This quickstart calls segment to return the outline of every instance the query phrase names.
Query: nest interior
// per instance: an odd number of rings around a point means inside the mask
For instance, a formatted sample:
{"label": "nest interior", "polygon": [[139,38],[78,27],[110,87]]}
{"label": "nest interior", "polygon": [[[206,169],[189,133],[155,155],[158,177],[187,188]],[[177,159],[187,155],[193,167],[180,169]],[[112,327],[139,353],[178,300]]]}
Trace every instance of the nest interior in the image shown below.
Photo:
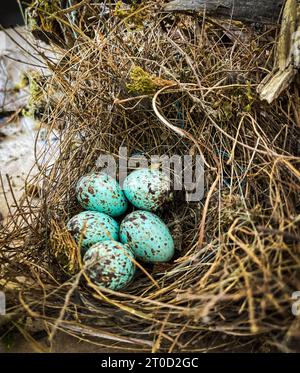
{"label": "nest interior", "polygon": [[[99,18],[99,3],[83,1],[84,13],[73,7],[69,12],[53,12],[56,24],[55,45],[55,58],[43,60],[51,73],[43,78],[43,109],[40,113],[40,121],[50,134],[54,129],[59,135],[59,146],[53,158],[36,153],[37,176],[28,175],[24,198],[15,207],[0,234],[1,286],[7,295],[8,311],[5,322],[25,331],[27,318],[41,321],[51,340],[58,330],[106,348],[133,351],[204,351],[229,350],[266,351],[274,349],[292,351],[299,333],[299,321],[291,312],[292,294],[299,289],[299,247],[300,237],[299,192],[300,130],[299,91],[295,83],[272,105],[260,101],[256,93],[256,86],[272,68],[277,27],[263,27],[258,30],[238,22],[216,20],[197,14],[167,14],[160,12],[158,1],[151,1],[120,10],[120,4],[111,8]],[[80,210],[76,200],[74,188],[79,177],[97,169],[96,162],[100,154],[112,154],[117,160],[120,146],[126,146],[129,154],[158,155],[202,155],[205,163],[205,193],[201,202],[187,202],[180,195],[160,214],[172,231],[176,244],[175,259],[165,264],[145,265],[128,288],[119,292],[97,288],[84,275],[78,250],[66,229],[66,221]],[[39,7],[39,19],[49,11]],[[52,39],[48,21],[48,34],[43,37]]]}

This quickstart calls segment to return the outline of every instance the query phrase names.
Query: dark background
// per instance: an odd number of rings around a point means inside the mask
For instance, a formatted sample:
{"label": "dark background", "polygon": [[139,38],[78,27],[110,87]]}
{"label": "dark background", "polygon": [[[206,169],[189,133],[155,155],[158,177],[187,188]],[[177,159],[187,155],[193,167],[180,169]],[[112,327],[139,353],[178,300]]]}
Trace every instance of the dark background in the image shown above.
{"label": "dark background", "polygon": [[11,27],[24,24],[24,22],[20,8],[17,0],[0,0],[0,27],[8,28]]}

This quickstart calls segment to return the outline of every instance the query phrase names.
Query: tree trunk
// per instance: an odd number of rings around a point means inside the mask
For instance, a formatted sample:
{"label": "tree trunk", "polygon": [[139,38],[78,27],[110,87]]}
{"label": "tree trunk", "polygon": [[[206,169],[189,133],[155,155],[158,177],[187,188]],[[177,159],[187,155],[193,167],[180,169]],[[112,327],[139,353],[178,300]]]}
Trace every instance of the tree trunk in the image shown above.
{"label": "tree trunk", "polygon": [[281,10],[285,0],[174,0],[165,5],[164,10],[169,12],[178,11],[205,11],[210,15],[218,17],[230,18],[247,22],[266,23],[277,23],[280,15]]}

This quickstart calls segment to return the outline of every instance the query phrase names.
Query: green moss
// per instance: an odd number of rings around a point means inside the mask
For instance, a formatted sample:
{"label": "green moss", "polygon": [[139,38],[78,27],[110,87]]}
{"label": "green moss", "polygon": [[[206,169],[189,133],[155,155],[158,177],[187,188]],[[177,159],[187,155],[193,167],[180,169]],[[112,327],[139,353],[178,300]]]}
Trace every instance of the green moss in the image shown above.
{"label": "green moss", "polygon": [[116,4],[115,6],[114,15],[118,17],[123,18],[127,17],[129,13],[127,12],[129,11],[124,8],[124,5],[121,0],[119,0]]}
{"label": "green moss", "polygon": [[27,24],[30,30],[33,31],[40,28],[44,31],[49,32],[53,31],[53,22],[55,17],[54,13],[61,9],[59,0],[34,0],[29,6],[26,12],[27,20]]}
{"label": "green moss", "polygon": [[244,111],[249,112],[251,111],[253,103],[255,102],[255,97],[252,92],[251,82],[249,81],[247,81],[246,91],[245,95],[247,100],[248,101],[244,107]]}
{"label": "green moss", "polygon": [[231,119],[233,115],[233,111],[232,102],[228,101],[226,101],[219,105],[218,109],[221,109],[223,114],[223,118],[227,120],[229,120]]}
{"label": "green moss", "polygon": [[144,94],[150,94],[154,93],[157,89],[158,85],[155,81],[156,78],[151,75],[140,67],[138,66],[134,66],[131,71],[130,75],[131,81],[131,83],[128,83],[126,86],[129,92],[133,93]]}
{"label": "green moss", "polygon": [[19,82],[15,85],[14,89],[15,91],[19,91],[25,88],[29,85],[29,81],[28,76],[25,72],[23,72],[20,77],[20,78]]}
{"label": "green moss", "polygon": [[41,75],[37,72],[35,71],[31,71],[26,74],[29,84],[29,97],[27,106],[23,109],[22,114],[29,117],[35,118],[38,112],[39,112],[39,108],[41,105],[43,98],[43,91],[41,85]]}
{"label": "green moss", "polygon": [[144,12],[139,12],[135,13],[142,4],[142,2],[139,4],[137,0],[132,0],[132,1],[129,7],[120,0],[115,4],[114,14],[115,16],[125,20],[125,24],[129,30],[133,30],[142,29],[145,16]]}

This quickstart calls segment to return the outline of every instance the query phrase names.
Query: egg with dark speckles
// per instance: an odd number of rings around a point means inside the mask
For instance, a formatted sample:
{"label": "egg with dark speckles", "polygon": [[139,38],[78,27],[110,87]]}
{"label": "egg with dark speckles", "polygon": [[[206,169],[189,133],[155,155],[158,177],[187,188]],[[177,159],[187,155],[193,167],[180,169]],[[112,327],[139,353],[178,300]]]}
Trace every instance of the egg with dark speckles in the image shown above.
{"label": "egg with dark speckles", "polygon": [[84,251],[89,247],[96,243],[103,241],[112,240],[118,240],[119,230],[119,224],[111,217],[106,214],[94,211],[84,211],[71,218],[67,224],[67,228],[70,232],[74,239],[78,244],[81,239],[81,246]]}
{"label": "egg with dark speckles", "polygon": [[76,190],[77,198],[83,208],[90,210],[102,212],[107,214],[113,217],[117,217],[125,213],[128,207],[128,203],[122,190],[118,182],[113,178],[107,174],[103,173],[92,173],[82,177],[77,183]]}
{"label": "egg with dark speckles", "polygon": [[124,193],[127,199],[137,208],[147,211],[156,211],[169,200],[171,195],[170,186],[170,180],[168,176],[159,170],[143,168],[142,169],[138,169],[129,174],[124,181],[123,186]]}
{"label": "egg with dark speckles", "polygon": [[86,273],[93,283],[99,286],[112,289],[113,290],[118,290],[123,288],[130,283],[134,276],[135,272],[134,256],[128,245],[124,245],[115,241],[105,241],[94,245],[88,249],[84,256],[83,261],[86,268]]}
{"label": "egg with dark speckles", "polygon": [[140,259],[146,262],[150,262],[154,263],[159,262],[167,262],[174,256],[174,241],[168,228],[160,218],[151,212],[138,210],[128,214],[120,224],[120,238],[122,243],[129,244],[135,256]]}

